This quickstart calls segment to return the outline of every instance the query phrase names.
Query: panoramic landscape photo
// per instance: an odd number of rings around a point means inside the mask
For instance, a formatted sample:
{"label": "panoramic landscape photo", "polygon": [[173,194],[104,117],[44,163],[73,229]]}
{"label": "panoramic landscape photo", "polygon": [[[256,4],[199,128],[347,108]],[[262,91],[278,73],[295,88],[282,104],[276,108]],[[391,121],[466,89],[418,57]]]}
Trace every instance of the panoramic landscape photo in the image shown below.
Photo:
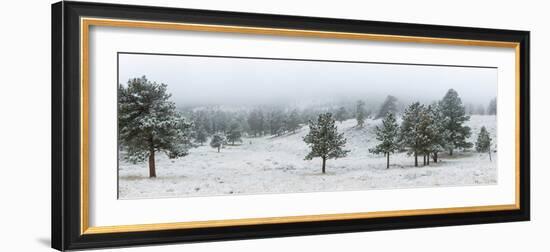
{"label": "panoramic landscape photo", "polygon": [[489,185],[497,183],[497,69],[493,67],[428,65],[389,63],[183,55],[118,53],[118,198],[122,199],[288,193],[454,186]]}

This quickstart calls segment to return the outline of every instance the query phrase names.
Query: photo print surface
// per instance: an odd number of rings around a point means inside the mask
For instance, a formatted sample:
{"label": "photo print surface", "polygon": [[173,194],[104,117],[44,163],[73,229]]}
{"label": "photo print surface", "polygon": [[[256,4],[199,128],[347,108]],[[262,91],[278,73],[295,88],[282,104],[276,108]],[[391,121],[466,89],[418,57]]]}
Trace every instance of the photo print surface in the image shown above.
{"label": "photo print surface", "polygon": [[296,59],[252,58],[224,56],[118,53],[118,198],[123,199],[344,191],[428,187],[490,185],[497,183],[497,68],[488,66],[458,66]]}

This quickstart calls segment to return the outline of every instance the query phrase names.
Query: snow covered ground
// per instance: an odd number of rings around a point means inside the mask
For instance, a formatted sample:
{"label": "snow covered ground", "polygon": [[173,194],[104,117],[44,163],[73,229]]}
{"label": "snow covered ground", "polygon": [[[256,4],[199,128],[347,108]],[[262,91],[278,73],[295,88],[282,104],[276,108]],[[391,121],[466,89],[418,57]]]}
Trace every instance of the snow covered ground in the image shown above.
{"label": "snow covered ground", "polygon": [[[239,194],[285,193],[400,188],[446,186],[485,185],[497,183],[497,153],[493,153],[493,159],[491,163],[487,154],[480,154],[471,150],[466,152],[456,151],[452,157],[442,153],[439,163],[432,163],[428,166],[414,167],[414,158],[404,153],[395,154],[390,157],[390,169],[386,169],[385,156],[370,154],[367,150],[377,144],[374,134],[374,128],[382,120],[367,120],[367,126],[362,129],[355,128],[355,119],[337,123],[339,132],[344,132],[347,139],[346,149],[351,150],[346,158],[327,160],[327,174],[321,174],[321,159],[304,160],[304,156],[308,153],[308,146],[301,140],[308,130],[306,125],[295,133],[277,137],[244,138],[241,146],[226,146],[219,152],[207,145],[192,149],[188,156],[173,160],[169,159],[163,154],[158,154],[156,160],[157,178],[148,178],[147,163],[133,164],[121,160],[119,166],[119,199],[171,197],[204,196]],[[467,124],[473,129],[470,142],[474,143],[481,126],[485,125],[496,143],[496,116],[473,116]],[[422,163],[421,156],[418,162]]]}

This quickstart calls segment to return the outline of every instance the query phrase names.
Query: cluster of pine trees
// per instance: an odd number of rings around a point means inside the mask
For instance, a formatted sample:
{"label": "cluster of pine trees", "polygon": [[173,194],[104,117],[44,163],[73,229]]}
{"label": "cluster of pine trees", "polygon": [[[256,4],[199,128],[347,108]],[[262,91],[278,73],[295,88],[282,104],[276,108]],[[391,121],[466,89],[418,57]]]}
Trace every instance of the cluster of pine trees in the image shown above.
{"label": "cluster of pine trees", "polygon": [[[383,119],[381,127],[376,126],[376,139],[380,142],[376,147],[369,150],[372,153],[385,155],[387,159],[387,163],[386,167],[389,168],[390,160],[390,155],[399,151],[406,151],[409,155],[414,156],[414,163],[417,167],[419,163],[418,159],[420,155],[423,159],[423,165],[430,165],[430,158],[437,164],[439,153],[446,151],[452,156],[455,149],[468,149],[474,145],[466,140],[471,136],[471,129],[464,124],[471,118],[466,113],[465,108],[456,90],[450,89],[440,101],[426,106],[416,101],[407,107],[402,116],[402,123],[399,125],[393,113],[387,113]],[[485,127],[482,127],[476,143],[476,150],[480,152],[490,152],[491,139]]]}

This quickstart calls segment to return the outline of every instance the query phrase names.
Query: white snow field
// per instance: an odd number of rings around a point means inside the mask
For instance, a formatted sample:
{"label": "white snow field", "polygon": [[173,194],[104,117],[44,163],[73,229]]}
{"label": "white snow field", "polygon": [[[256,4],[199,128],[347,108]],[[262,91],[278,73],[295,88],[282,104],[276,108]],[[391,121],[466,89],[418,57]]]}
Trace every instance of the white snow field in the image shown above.
{"label": "white snow field", "polygon": [[[492,163],[487,153],[477,153],[473,149],[465,152],[455,151],[454,155],[441,154],[439,163],[430,162],[430,166],[422,166],[422,157],[419,157],[419,167],[414,167],[414,157],[401,152],[390,157],[390,168],[386,169],[385,156],[371,154],[367,150],[377,144],[374,133],[374,127],[382,120],[367,120],[366,128],[360,129],[355,128],[356,121],[352,119],[337,124],[339,132],[344,132],[347,139],[346,149],[351,150],[347,157],[327,160],[326,174],[321,174],[321,159],[303,160],[309,149],[302,139],[308,132],[307,124],[295,133],[276,137],[243,138],[243,144],[236,146],[224,146],[220,153],[206,144],[197,148],[191,149],[188,156],[177,159],[169,159],[163,154],[156,155],[157,178],[149,178],[147,163],[132,164],[121,160],[119,166],[119,199],[202,196],[241,194],[285,193],[400,188],[449,186],[484,185],[497,183],[497,153],[492,153]],[[469,141],[474,143],[481,126],[485,126],[492,136],[494,148],[496,141],[496,116],[475,116],[466,124],[472,128],[472,135]]]}

